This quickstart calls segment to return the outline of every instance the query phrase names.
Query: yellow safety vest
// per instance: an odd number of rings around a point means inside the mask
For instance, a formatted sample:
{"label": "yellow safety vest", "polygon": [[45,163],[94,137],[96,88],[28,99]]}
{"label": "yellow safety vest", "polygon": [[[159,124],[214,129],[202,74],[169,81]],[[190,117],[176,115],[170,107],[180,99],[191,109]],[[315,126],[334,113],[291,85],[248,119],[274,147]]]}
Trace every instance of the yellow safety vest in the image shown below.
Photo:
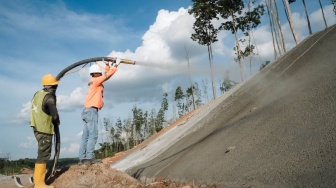
{"label": "yellow safety vest", "polygon": [[47,114],[44,111],[43,113],[42,105],[44,97],[49,93],[43,90],[37,92],[36,93],[33,98],[31,104],[31,113],[30,123],[32,127],[35,127],[35,130],[39,132],[50,134],[54,134],[54,126],[52,122],[52,116]]}

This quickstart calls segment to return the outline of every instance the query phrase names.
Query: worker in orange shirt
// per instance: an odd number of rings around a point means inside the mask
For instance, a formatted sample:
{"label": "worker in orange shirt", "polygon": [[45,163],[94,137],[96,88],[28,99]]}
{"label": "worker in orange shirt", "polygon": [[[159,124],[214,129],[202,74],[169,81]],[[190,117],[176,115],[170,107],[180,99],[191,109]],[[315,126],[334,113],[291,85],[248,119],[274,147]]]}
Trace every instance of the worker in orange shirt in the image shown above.
{"label": "worker in orange shirt", "polygon": [[98,110],[101,110],[104,105],[103,99],[103,95],[104,87],[103,83],[112,77],[117,70],[118,63],[111,67],[107,61],[104,74],[103,74],[102,70],[98,64],[94,64],[89,68],[89,72],[92,77],[88,83],[89,88],[84,105],[84,108],[81,115],[84,123],[83,131],[79,153],[79,164],[90,164],[94,163],[101,162],[101,160],[95,158],[94,154],[94,150],[98,137]]}

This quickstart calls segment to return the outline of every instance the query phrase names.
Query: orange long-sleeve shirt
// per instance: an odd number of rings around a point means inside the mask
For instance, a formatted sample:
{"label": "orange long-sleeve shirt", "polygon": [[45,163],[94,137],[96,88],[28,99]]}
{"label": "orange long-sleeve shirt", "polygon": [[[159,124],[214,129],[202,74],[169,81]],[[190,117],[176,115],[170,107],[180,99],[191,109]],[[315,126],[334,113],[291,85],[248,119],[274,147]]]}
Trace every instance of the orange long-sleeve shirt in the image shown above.
{"label": "orange long-sleeve shirt", "polygon": [[85,108],[95,107],[99,109],[100,109],[104,106],[103,97],[103,93],[104,87],[103,82],[107,81],[108,79],[112,77],[112,76],[117,70],[117,68],[113,66],[111,69],[110,66],[107,65],[105,68],[105,74],[101,75],[103,76],[96,77],[92,77],[88,83],[89,88],[88,91],[86,99],[84,105]]}

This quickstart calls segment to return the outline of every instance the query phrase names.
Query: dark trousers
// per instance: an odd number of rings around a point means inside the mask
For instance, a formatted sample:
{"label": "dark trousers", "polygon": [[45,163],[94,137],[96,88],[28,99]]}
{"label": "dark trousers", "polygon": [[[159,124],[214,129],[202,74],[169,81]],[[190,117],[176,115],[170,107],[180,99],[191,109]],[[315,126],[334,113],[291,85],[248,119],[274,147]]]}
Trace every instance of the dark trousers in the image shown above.
{"label": "dark trousers", "polygon": [[36,163],[46,163],[49,161],[51,154],[52,139],[53,135],[43,133],[35,131],[34,130],[34,134],[36,139],[38,143],[38,153]]}

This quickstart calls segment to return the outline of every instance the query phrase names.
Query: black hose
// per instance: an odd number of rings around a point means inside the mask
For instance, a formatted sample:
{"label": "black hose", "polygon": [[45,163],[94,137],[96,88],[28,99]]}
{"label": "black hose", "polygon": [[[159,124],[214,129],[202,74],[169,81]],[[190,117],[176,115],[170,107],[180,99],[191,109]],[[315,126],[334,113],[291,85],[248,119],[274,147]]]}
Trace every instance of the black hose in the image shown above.
{"label": "black hose", "polygon": [[56,174],[56,165],[58,161],[60,152],[60,137],[59,126],[54,126],[54,135],[55,151],[53,160],[52,164],[49,168],[47,173],[45,177],[45,182],[48,184],[52,183]]}
{"label": "black hose", "polygon": [[57,80],[60,80],[66,73],[74,68],[84,64],[91,63],[89,62],[103,61],[101,60],[111,61],[114,59],[110,57],[96,57],[94,58],[85,59],[70,65],[70,66],[67,67],[59,73],[56,77]]}

